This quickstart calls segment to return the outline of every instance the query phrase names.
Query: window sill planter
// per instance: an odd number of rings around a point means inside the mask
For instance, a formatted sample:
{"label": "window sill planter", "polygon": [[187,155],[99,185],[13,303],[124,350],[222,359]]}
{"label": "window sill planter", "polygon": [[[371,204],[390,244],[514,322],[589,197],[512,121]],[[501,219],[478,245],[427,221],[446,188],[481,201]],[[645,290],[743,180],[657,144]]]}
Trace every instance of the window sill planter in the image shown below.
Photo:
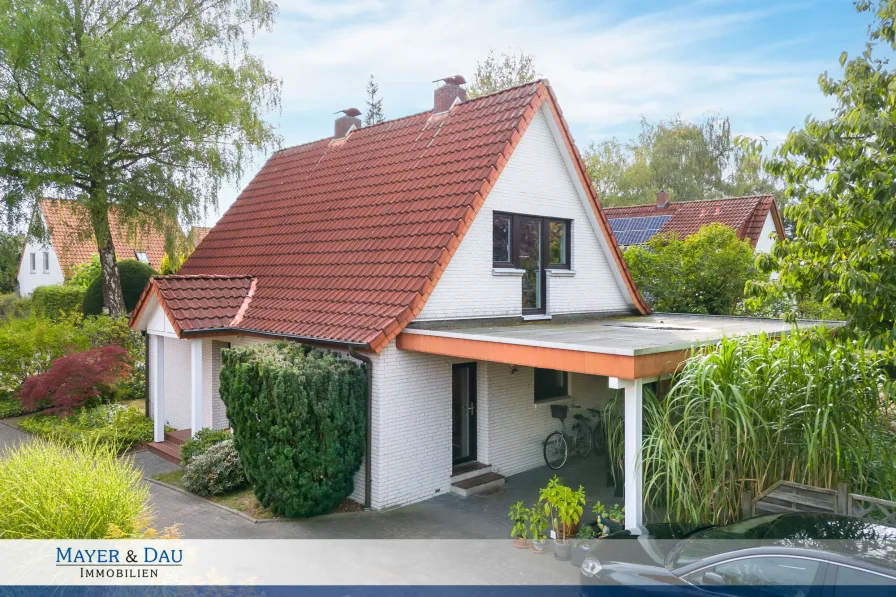
{"label": "window sill planter", "polygon": [[542,554],[547,551],[546,546],[547,540],[545,537],[540,539],[532,539],[530,543],[529,549],[533,552],[538,554]]}
{"label": "window sill planter", "polygon": [[562,542],[558,540],[554,540],[554,558],[561,561],[566,561],[570,560],[571,556],[572,543],[568,540]]}

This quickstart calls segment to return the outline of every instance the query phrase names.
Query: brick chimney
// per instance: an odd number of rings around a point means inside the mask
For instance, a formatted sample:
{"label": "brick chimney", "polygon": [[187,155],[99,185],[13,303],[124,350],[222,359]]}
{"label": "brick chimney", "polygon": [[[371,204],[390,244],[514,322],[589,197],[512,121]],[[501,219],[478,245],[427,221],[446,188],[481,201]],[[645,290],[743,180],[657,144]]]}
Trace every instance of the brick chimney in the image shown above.
{"label": "brick chimney", "polygon": [[433,114],[447,112],[456,101],[464,102],[467,98],[467,92],[462,86],[466,81],[460,74],[442,79],[433,82],[444,82],[444,84],[436,89],[434,93],[434,105]]}
{"label": "brick chimney", "polygon": [[663,189],[662,189],[656,193],[656,209],[665,209],[669,202],[669,196],[667,192]]}
{"label": "brick chimney", "polygon": [[353,127],[357,129],[361,128],[362,122],[358,117],[362,113],[357,108],[349,108],[336,112],[336,114],[344,114],[335,120],[334,139],[341,139],[347,136],[350,131]]}

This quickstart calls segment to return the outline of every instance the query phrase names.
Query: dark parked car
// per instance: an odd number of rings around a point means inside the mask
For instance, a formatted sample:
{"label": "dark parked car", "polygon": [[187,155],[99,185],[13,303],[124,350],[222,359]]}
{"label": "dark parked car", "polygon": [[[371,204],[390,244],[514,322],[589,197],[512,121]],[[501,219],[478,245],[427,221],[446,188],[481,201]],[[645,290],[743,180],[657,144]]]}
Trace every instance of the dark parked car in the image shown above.
{"label": "dark parked car", "polygon": [[[698,593],[731,594],[744,595],[745,586],[760,587],[759,594],[786,597],[847,594],[837,587],[862,587],[860,594],[896,595],[896,528],[844,516],[819,513],[785,513],[757,517],[725,526],[699,527],[679,524],[649,524],[636,530],[615,533],[598,542],[582,564],[580,576],[583,585],[621,585],[638,586],[648,591],[674,587]],[[585,589],[582,594],[590,595],[593,591]]]}

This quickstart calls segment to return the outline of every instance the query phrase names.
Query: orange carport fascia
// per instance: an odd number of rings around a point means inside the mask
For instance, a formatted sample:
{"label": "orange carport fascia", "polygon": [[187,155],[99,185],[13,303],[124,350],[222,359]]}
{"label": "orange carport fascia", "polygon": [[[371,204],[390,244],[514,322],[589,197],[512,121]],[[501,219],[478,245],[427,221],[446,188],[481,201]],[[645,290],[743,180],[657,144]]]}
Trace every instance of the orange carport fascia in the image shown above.
{"label": "orange carport fascia", "polygon": [[397,347],[403,350],[475,360],[501,363],[628,379],[650,378],[670,374],[692,353],[688,350],[676,350],[635,356],[600,353],[553,347],[535,346],[495,341],[410,333],[401,333],[397,338]]}

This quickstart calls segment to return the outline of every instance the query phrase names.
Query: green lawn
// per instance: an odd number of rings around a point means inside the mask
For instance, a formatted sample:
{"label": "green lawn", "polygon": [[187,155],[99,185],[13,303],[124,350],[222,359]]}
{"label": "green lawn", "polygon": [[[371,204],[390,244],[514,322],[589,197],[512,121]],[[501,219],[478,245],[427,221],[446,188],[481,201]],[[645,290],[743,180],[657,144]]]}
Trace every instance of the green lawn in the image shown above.
{"label": "green lawn", "polygon": [[[278,518],[267,508],[262,507],[258,502],[251,488],[247,488],[219,496],[209,496],[205,498],[211,501],[244,513],[256,519],[267,519]],[[151,478],[184,490],[182,482],[183,470],[179,469],[171,472],[155,475]]]}

